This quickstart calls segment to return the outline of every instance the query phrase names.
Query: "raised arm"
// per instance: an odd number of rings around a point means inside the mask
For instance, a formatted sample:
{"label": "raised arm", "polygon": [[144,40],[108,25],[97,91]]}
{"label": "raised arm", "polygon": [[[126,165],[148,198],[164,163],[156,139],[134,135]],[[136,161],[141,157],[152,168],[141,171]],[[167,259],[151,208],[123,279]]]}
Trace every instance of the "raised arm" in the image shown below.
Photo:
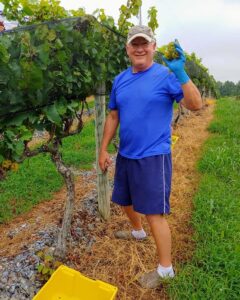
{"label": "raised arm", "polygon": [[110,156],[107,150],[107,148],[115,134],[119,123],[118,111],[116,110],[111,110],[106,119],[106,120],[104,128],[103,136],[100,149],[99,156],[99,165],[101,169],[104,173],[107,169],[111,163]]}
{"label": "raised arm", "polygon": [[175,59],[171,60],[173,61],[167,60],[164,56],[163,59],[166,64],[176,76],[180,82],[183,90],[184,97],[181,101],[181,104],[185,107],[190,110],[198,110],[202,108],[202,101],[200,93],[198,89],[195,84],[191,81],[184,68],[186,59],[183,50],[178,42],[179,41],[175,41],[175,48],[179,55],[179,58]]}

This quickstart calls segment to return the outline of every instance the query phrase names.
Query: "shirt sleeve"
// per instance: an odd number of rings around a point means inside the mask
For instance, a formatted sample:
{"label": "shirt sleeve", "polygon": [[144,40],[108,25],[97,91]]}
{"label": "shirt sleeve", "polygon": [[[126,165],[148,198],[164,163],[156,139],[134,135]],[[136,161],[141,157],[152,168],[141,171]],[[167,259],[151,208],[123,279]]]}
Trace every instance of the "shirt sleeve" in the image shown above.
{"label": "shirt sleeve", "polygon": [[113,110],[117,110],[116,95],[116,78],[113,83],[112,89],[110,95],[110,100],[108,105],[108,109]]}
{"label": "shirt sleeve", "polygon": [[184,97],[183,92],[181,85],[179,81],[175,75],[175,74],[171,72],[168,77],[168,87],[169,93],[173,101],[175,100],[178,104]]}

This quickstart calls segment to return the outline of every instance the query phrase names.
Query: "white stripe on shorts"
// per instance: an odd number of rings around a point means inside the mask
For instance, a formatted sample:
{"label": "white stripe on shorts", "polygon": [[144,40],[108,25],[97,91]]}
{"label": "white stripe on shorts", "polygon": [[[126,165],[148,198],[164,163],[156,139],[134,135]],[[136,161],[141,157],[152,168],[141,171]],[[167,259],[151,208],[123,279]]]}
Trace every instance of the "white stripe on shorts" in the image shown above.
{"label": "white stripe on shorts", "polygon": [[166,207],[165,202],[165,170],[164,163],[165,159],[164,161],[165,155],[163,155],[163,190],[164,204],[164,209],[163,207],[164,211],[164,215],[165,213],[165,205]]}

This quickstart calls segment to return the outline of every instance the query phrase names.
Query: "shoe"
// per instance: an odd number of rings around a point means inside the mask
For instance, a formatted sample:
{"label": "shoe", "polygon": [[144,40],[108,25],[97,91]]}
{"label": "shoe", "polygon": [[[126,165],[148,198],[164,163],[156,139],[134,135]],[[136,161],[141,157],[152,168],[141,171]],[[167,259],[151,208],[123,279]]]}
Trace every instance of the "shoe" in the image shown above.
{"label": "shoe", "polygon": [[133,236],[131,231],[118,231],[114,232],[114,234],[115,238],[127,240],[144,240],[148,237],[147,236],[143,238],[136,238]]}
{"label": "shoe", "polygon": [[150,272],[144,274],[138,278],[138,282],[140,283],[141,287],[149,289],[152,289],[160,287],[162,283],[166,282],[168,279],[174,277],[174,274],[169,274],[169,276],[163,277],[162,277],[158,274],[157,270],[154,270]]}

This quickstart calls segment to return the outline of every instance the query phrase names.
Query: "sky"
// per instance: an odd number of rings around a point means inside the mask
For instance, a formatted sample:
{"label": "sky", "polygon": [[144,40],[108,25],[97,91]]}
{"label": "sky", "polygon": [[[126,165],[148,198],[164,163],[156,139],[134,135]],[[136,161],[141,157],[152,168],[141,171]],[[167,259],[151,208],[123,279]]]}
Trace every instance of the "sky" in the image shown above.
{"label": "sky", "polygon": [[[217,81],[224,81],[229,80],[235,82],[240,81],[240,0],[171,0],[143,0],[142,10],[143,24],[147,26],[147,11],[151,6],[155,6],[158,11],[158,18],[159,27],[156,31],[157,44],[159,47],[172,41],[177,38],[185,51],[189,53],[195,52],[197,56],[201,58],[203,65],[209,69],[209,73],[212,74]],[[80,7],[84,7],[87,13],[91,13],[97,8],[104,8],[107,15],[111,15],[117,21],[119,14],[119,9],[122,4],[126,4],[128,0],[61,0],[61,5],[68,9],[76,9]],[[138,19],[134,18],[133,23],[138,25]]]}
{"label": "sky", "polygon": [[[229,80],[237,83],[240,79],[240,0],[158,0],[143,0],[142,12],[143,24],[147,26],[147,11],[151,6],[155,6],[158,11],[158,18],[159,27],[156,32],[157,43],[159,47],[172,41],[177,37],[183,49],[188,53],[195,52],[197,56],[202,59],[202,63],[206,66],[217,81],[224,81]],[[61,3],[66,9],[84,7],[87,13],[91,13],[97,8],[104,8],[107,15],[112,15],[116,21],[119,15],[119,8],[122,4],[126,4],[128,0],[61,0]],[[139,21],[135,18],[135,25]]]}

